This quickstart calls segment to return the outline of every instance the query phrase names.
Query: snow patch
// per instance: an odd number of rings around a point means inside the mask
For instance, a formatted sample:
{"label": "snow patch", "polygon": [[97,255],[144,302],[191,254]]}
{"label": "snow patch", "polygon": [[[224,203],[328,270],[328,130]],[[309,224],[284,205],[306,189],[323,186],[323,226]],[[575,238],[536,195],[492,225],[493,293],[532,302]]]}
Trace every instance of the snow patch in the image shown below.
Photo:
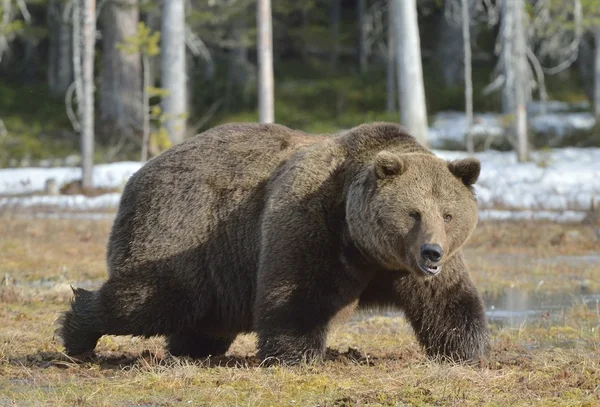
{"label": "snow patch", "polygon": [[[528,125],[533,133],[539,134],[545,140],[545,145],[556,146],[566,137],[572,134],[580,132],[589,132],[595,125],[595,118],[591,112],[562,112],[557,108],[548,110],[546,114],[537,113],[530,116],[528,120]],[[453,149],[466,146],[465,137],[467,130],[467,122],[465,113],[450,111],[437,113],[429,130],[429,141],[434,148],[441,148],[451,145]],[[505,137],[505,120],[501,114],[493,113],[475,113],[473,119],[472,133],[474,138],[486,140]],[[537,107],[532,109],[537,112]]]}
{"label": "snow patch", "polygon": [[118,208],[121,195],[118,193],[110,193],[92,197],[87,197],[83,195],[61,195],[57,196],[39,195],[20,197],[8,197],[0,198],[0,208],[39,208],[84,211],[91,211],[105,209],[114,209]]}
{"label": "snow patch", "polygon": [[[575,211],[579,212],[588,210],[594,197],[600,200],[600,148],[565,148],[532,153],[532,163],[517,163],[515,152],[486,151],[475,155],[482,161],[482,171],[475,188],[480,209],[487,210],[533,211],[546,218],[568,211]],[[33,211],[38,210],[98,211],[113,210],[119,206],[120,193],[113,193],[92,197],[86,197],[82,195],[60,195],[56,196],[40,195],[14,196],[29,193],[38,193],[43,190],[47,179],[56,178],[59,184],[78,179],[80,175],[80,169],[68,167],[48,169],[30,168],[0,170],[0,200],[0,208],[5,209],[29,208]],[[133,162],[97,165],[94,174],[94,186],[106,188],[120,188],[134,172],[140,168],[143,163]],[[437,155],[449,161],[467,157],[466,152],[434,150]],[[497,217],[508,216],[490,212],[487,216]],[[553,212],[547,215],[540,211]]]}
{"label": "snow patch", "polygon": [[562,212],[544,211],[533,211],[529,210],[521,211],[499,210],[481,210],[479,214],[479,219],[483,221],[493,220],[498,221],[505,221],[509,220],[514,221],[521,221],[532,220],[539,221],[541,220],[561,223],[580,222],[585,218],[586,214],[585,212],[577,211],[566,211]]}
{"label": "snow patch", "polygon": [[[7,195],[23,194],[43,191],[45,184],[48,179],[55,179],[58,185],[61,186],[76,180],[81,179],[81,168],[77,167],[60,167],[56,168],[9,168],[0,170],[0,194]],[[139,169],[143,164],[139,162],[117,162],[119,163],[101,164],[94,166],[93,175],[93,186],[96,188],[119,188],[123,186],[131,175]]]}

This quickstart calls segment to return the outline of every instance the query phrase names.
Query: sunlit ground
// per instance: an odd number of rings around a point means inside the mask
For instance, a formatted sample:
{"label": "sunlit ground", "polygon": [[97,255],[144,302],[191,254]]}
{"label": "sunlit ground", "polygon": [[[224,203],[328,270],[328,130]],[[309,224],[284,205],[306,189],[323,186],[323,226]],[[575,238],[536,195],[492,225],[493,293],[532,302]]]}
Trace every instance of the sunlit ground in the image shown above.
{"label": "sunlit ground", "polygon": [[146,340],[128,337],[103,337],[98,346],[96,356],[82,361],[68,358],[54,336],[55,320],[68,306],[71,285],[95,288],[106,278],[105,247],[112,220],[29,219],[13,215],[0,218],[0,405],[39,406],[105,405],[152,406],[190,405],[323,406],[469,405],[480,406],[600,406],[600,238],[597,226],[529,223],[481,223],[465,251],[474,279],[484,296],[493,335],[492,356],[475,366],[430,363],[424,356],[400,313],[362,313],[334,329],[330,336],[328,357],[323,365],[288,368],[259,366],[253,335],[240,336],[226,356],[199,362],[172,358],[164,353],[162,338]]}

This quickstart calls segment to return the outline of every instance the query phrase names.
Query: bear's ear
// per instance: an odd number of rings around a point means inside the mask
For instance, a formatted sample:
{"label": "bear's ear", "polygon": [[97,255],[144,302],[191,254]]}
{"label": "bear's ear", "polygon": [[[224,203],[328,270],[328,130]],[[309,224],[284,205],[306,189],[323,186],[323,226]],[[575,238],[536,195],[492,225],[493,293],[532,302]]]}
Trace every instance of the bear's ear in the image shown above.
{"label": "bear's ear", "polygon": [[374,171],[376,176],[381,179],[388,177],[399,175],[405,171],[406,167],[405,161],[397,155],[387,151],[380,151],[375,158]]}
{"label": "bear's ear", "polygon": [[453,161],[448,163],[448,167],[452,174],[457,177],[461,179],[466,186],[470,186],[474,184],[477,180],[480,174],[481,169],[481,165],[479,160],[471,157],[460,160]]}

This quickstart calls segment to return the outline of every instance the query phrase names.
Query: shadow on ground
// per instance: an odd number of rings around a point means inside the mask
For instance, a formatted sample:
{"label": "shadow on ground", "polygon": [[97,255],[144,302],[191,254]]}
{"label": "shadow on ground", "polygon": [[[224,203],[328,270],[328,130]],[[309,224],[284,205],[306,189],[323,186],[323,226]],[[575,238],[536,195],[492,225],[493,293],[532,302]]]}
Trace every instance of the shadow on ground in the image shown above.
{"label": "shadow on ground", "polygon": [[[48,368],[50,367],[69,368],[87,364],[97,365],[101,369],[120,369],[138,366],[161,366],[165,367],[190,364],[205,368],[221,367],[240,368],[250,368],[263,366],[263,362],[255,355],[242,356],[234,355],[216,356],[198,360],[186,358],[174,357],[165,352],[154,352],[145,350],[140,353],[132,352],[111,352],[91,353],[76,357],[70,357],[63,352],[39,351],[25,356],[10,359],[9,363],[26,367]],[[345,352],[328,348],[324,360],[324,364],[330,364],[373,366],[383,363],[415,361],[415,355],[409,355],[401,353],[375,356],[371,356],[356,348],[349,347]]]}

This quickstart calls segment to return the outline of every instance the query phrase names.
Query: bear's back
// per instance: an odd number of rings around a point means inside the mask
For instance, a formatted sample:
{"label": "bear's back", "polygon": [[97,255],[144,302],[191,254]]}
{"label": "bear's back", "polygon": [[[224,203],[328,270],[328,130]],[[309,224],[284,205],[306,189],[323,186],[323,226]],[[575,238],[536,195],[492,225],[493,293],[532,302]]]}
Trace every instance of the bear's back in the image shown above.
{"label": "bear's back", "polygon": [[267,184],[277,169],[282,165],[300,148],[323,140],[323,137],[313,136],[275,124],[228,124],[213,128],[172,148],[150,161],[131,177],[124,190],[108,246],[108,264],[110,274],[129,273],[142,264],[151,264],[174,269],[168,272],[189,274],[191,265],[214,269],[214,273],[223,268],[253,263],[259,249],[258,224],[263,207]]}

